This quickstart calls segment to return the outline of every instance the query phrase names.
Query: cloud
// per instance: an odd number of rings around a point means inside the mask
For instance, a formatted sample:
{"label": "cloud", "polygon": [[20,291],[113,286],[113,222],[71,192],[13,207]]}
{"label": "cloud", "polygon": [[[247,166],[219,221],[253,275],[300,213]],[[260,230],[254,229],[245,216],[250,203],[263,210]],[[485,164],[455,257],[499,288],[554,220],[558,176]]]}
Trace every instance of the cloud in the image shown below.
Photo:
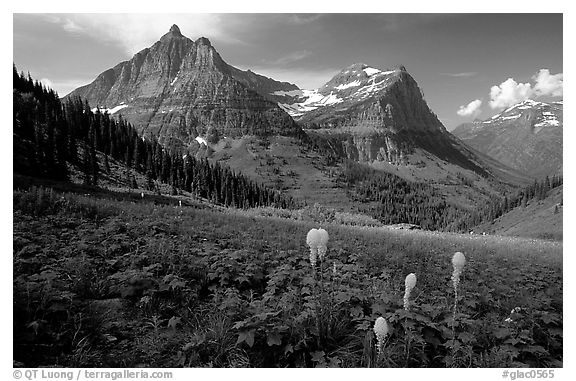
{"label": "cloud", "polygon": [[130,55],[134,54],[151,45],[167,32],[173,24],[177,24],[184,35],[194,39],[202,36],[223,41],[239,43],[237,39],[226,31],[226,21],[227,15],[207,14],[157,14],[142,13],[138,14],[75,14],[47,15],[46,20],[58,24],[65,30],[72,33],[83,33],[97,39],[118,45]]}
{"label": "cloud", "polygon": [[479,73],[475,72],[463,72],[459,73],[441,73],[441,75],[449,76],[451,77],[455,77],[459,78],[462,77],[466,78],[475,76]]}
{"label": "cloud", "polygon": [[244,70],[250,69],[256,73],[272,78],[275,80],[288,82],[296,84],[300,89],[316,89],[322,86],[338,73],[340,72],[341,68],[324,68],[316,69],[294,68],[265,67],[261,66],[241,68]]}
{"label": "cloud", "polygon": [[66,95],[75,89],[86,84],[90,83],[93,79],[83,78],[65,79],[55,78],[51,79],[43,78],[39,80],[47,87],[56,91],[61,98]]}
{"label": "cloud", "polygon": [[73,21],[69,19],[65,19],[62,23],[62,28],[68,32],[72,33],[76,33],[85,32],[85,30]]}
{"label": "cloud", "polygon": [[496,86],[492,86],[490,90],[490,107],[494,109],[508,107],[515,104],[530,98],[533,94],[532,84],[528,83],[518,83],[512,78],[508,78],[507,80]]}
{"label": "cloud", "polygon": [[479,116],[481,112],[482,100],[478,99],[471,101],[468,105],[464,106],[460,106],[459,110],[457,112],[458,115],[464,117],[471,117],[475,118]]}
{"label": "cloud", "polygon": [[316,21],[321,18],[324,14],[291,14],[288,19],[290,23],[294,24],[299,25],[310,23]]}
{"label": "cloud", "polygon": [[299,61],[313,54],[309,51],[303,50],[301,51],[297,51],[274,60],[268,61],[264,61],[265,63],[275,65],[284,65],[298,61]]}
{"label": "cloud", "polygon": [[563,96],[563,73],[559,73],[551,76],[549,69],[541,69],[537,74],[532,77],[536,83],[534,87],[534,93],[538,96],[548,96],[559,97]]}
{"label": "cloud", "polygon": [[544,96],[560,97],[563,96],[563,73],[554,74],[550,74],[549,69],[540,69],[531,79],[536,83],[518,83],[513,78],[509,78],[499,85],[491,87],[490,94],[490,107],[494,109],[508,107],[530,98],[536,98]]}
{"label": "cloud", "polygon": [[427,25],[442,22],[455,17],[459,17],[459,15],[446,13],[443,14],[439,13],[423,13],[419,14],[415,13],[382,13],[380,14],[374,14],[374,16],[380,23],[382,29],[393,32],[398,31],[416,28]]}

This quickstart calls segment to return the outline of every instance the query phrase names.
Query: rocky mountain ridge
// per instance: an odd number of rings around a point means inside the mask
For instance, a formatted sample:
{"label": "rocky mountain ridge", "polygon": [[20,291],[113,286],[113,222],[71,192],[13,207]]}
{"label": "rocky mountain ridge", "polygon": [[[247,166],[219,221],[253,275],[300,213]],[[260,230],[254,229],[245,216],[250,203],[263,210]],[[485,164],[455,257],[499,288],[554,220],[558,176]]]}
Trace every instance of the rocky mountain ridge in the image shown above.
{"label": "rocky mountain ridge", "polygon": [[529,99],[516,104],[485,120],[478,120],[458,126],[452,133],[464,142],[479,151],[491,156],[509,166],[536,178],[541,178],[562,173],[562,155],[563,107],[563,101],[553,102],[540,102]]}
{"label": "rocky mountain ridge", "polygon": [[287,113],[278,107],[273,96],[264,97],[260,93],[294,89],[295,85],[276,81],[254,73],[237,69],[227,64],[213,47],[208,39],[202,37],[194,41],[182,35],[178,27],[175,25],[153,45],[135,54],[132,59],[125,61],[102,73],[90,84],[75,90],[66,97],[79,96],[86,99],[92,107],[99,107],[121,115],[136,126],[140,134],[154,136],[165,146],[185,148],[194,142],[198,136],[214,135],[227,136],[258,135],[299,135],[303,132]]}

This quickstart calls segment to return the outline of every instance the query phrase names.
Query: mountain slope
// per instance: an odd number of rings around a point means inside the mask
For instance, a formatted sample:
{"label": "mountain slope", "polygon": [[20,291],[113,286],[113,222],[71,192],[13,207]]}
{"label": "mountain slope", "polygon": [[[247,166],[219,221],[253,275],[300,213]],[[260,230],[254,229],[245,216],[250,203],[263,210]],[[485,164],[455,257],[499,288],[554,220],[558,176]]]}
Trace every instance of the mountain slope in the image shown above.
{"label": "mountain slope", "polygon": [[463,124],[451,132],[467,144],[513,168],[537,178],[541,178],[562,173],[562,158],[563,102],[546,103],[527,100],[513,106],[486,120]]}
{"label": "mountain slope", "polygon": [[562,240],[563,236],[563,185],[550,191],[549,195],[545,199],[541,200],[534,198],[527,203],[526,207],[518,206],[490,223],[483,224],[473,229],[476,232],[484,232],[501,235],[537,238],[544,239]]}
{"label": "mountain slope", "polygon": [[251,72],[244,72],[225,63],[208,39],[202,38],[193,41],[181,34],[179,29],[175,24],[158,42],[136,54],[131,60],[123,62],[99,75],[92,83],[74,90],[67,98],[78,96],[87,99],[92,107],[100,107],[119,114],[137,127],[141,135],[156,136],[164,146],[185,148],[198,136],[204,136],[208,133],[227,136],[258,135],[300,135],[302,131],[287,113],[278,107],[273,98],[260,95],[259,91],[293,90],[295,85],[275,81]]}

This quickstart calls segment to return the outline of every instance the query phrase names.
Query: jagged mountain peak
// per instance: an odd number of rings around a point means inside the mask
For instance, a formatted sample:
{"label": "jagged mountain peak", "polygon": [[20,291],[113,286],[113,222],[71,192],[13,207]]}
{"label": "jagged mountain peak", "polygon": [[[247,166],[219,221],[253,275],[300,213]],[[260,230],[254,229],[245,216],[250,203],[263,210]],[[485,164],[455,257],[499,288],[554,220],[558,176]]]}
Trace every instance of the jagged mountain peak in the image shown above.
{"label": "jagged mountain peak", "polygon": [[170,29],[169,32],[174,33],[172,34],[181,36],[182,35],[179,28],[176,24],[173,24]]}
{"label": "jagged mountain peak", "polygon": [[278,82],[268,78],[239,70],[227,64],[205,36],[194,41],[182,35],[177,25],[173,25],[156,43],[138,53],[130,60],[122,62],[98,76],[92,83],[74,90],[68,97],[78,96],[87,99],[92,108],[99,107],[115,114],[119,114],[134,125],[141,134],[158,138],[160,143],[170,148],[189,148],[198,136],[205,136],[208,130],[216,130],[221,136],[264,135],[298,135],[303,132],[298,125],[267,96],[270,91],[291,90],[293,85]]}
{"label": "jagged mountain peak", "polygon": [[199,37],[195,42],[196,45],[204,45],[210,47],[212,47],[212,45],[209,39],[205,37]]}
{"label": "jagged mountain peak", "polygon": [[179,28],[175,23],[169,30],[169,31],[160,38],[160,42],[164,42],[169,41],[175,39],[188,39],[187,37],[183,36]]}

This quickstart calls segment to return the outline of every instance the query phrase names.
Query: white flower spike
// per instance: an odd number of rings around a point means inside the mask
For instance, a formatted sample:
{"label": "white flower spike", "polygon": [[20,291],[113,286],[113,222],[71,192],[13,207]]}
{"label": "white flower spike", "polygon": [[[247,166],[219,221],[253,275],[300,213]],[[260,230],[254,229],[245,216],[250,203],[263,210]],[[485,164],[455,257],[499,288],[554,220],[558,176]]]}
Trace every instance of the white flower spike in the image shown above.
{"label": "white flower spike", "polygon": [[416,275],[414,273],[410,273],[410,274],[406,276],[405,283],[404,305],[404,309],[408,311],[409,305],[409,300],[410,294],[412,290],[415,286],[417,281]]}
{"label": "white flower spike", "polygon": [[452,262],[454,270],[453,271],[452,278],[453,286],[456,293],[457,291],[460,280],[460,276],[462,272],[465,265],[466,261],[464,254],[460,252],[456,252],[452,258]]}
{"label": "white flower spike", "polygon": [[322,261],[327,251],[327,244],[329,237],[327,231],[321,228],[317,229],[313,228],[308,232],[306,240],[307,245],[310,247],[310,261],[313,267],[314,265],[315,267],[317,259]]}
{"label": "white flower spike", "polygon": [[382,317],[378,317],[374,325],[373,330],[376,336],[377,340],[377,344],[378,354],[380,354],[381,353],[384,342],[385,339],[389,332],[389,329],[387,321]]}

